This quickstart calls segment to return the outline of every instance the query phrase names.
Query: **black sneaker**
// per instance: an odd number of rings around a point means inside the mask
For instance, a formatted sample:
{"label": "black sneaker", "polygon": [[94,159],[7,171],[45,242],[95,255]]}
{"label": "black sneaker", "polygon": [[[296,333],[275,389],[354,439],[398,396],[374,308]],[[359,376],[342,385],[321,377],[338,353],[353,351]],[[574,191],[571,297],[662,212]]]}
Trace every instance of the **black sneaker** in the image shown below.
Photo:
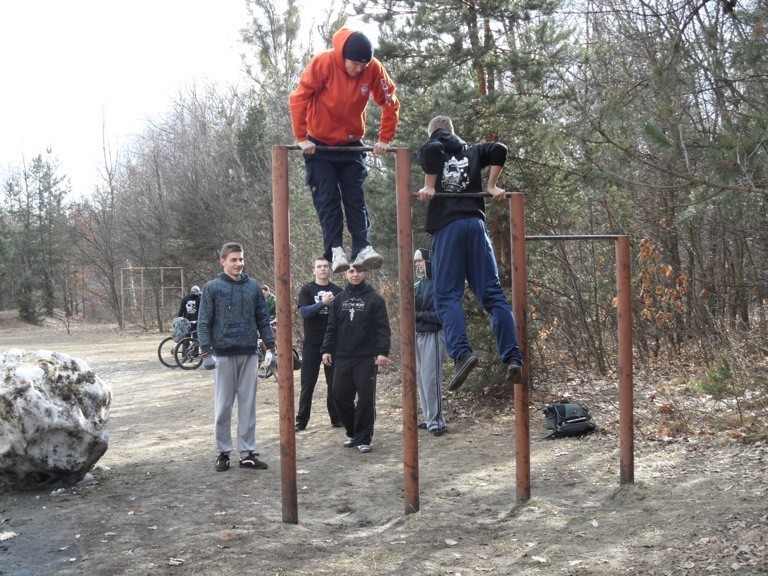
{"label": "black sneaker", "polygon": [[450,391],[455,391],[461,387],[469,374],[478,364],[478,358],[471,352],[465,352],[455,364],[455,373],[453,378],[446,388]]}
{"label": "black sneaker", "polygon": [[331,426],[335,428],[339,428],[343,427],[343,425],[341,421],[339,420],[332,420],[331,422]]}
{"label": "black sneaker", "polygon": [[421,422],[423,423],[419,423],[417,427],[419,429],[425,430],[427,429],[427,425],[426,422]]}
{"label": "black sneaker", "polygon": [[444,434],[444,430],[440,428],[435,428],[437,429],[430,430],[430,432],[433,436],[438,437],[443,435]]}
{"label": "black sneaker", "polygon": [[229,453],[221,452],[217,458],[215,465],[215,470],[220,472],[229,470],[230,464]]}
{"label": "black sneaker", "polygon": [[257,458],[258,454],[251,451],[246,457],[239,460],[239,464],[240,468],[264,469],[268,469],[268,465]]}
{"label": "black sneaker", "polygon": [[302,431],[306,429],[306,424],[296,423],[295,426],[295,431]]}
{"label": "black sneaker", "polygon": [[508,364],[506,375],[506,382],[513,384],[521,382],[522,378],[522,368],[520,362],[516,360],[511,360]]}

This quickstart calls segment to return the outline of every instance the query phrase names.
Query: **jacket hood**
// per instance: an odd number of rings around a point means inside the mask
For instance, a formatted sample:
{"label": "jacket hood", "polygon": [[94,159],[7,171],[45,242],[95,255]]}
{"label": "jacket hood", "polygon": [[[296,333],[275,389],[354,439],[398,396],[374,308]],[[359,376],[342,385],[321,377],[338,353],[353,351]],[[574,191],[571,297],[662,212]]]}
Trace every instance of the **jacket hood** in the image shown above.
{"label": "jacket hood", "polygon": [[424,248],[418,248],[417,251],[421,256],[425,263],[425,277],[431,279],[432,277],[431,250]]}
{"label": "jacket hood", "polygon": [[468,144],[455,134],[446,131],[442,129],[436,129],[430,137],[430,140],[437,140],[442,144],[445,151],[451,153],[455,153],[465,149]]}
{"label": "jacket hood", "polygon": [[238,283],[248,281],[249,277],[246,273],[242,273],[239,281],[236,281],[226,274],[227,273],[222,272],[217,276],[221,279],[227,282],[232,283]]}
{"label": "jacket hood", "polygon": [[360,295],[364,293],[373,291],[373,287],[364,280],[358,285],[352,285],[351,283],[347,283],[347,288],[349,292],[358,295]]}
{"label": "jacket hood", "polygon": [[344,46],[351,35],[357,31],[344,27],[343,27],[334,34],[332,41],[334,61],[344,70],[344,59],[343,52]]}

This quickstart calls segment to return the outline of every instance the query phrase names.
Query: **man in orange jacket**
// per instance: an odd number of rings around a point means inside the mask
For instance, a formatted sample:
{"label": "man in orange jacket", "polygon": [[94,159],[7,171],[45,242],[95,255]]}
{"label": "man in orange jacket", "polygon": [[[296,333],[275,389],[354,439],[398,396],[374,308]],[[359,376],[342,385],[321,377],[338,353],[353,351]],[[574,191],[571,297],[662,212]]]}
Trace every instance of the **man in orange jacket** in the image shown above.
{"label": "man in orange jacket", "polygon": [[394,137],[399,117],[399,103],[395,95],[395,86],[381,62],[373,57],[373,46],[365,34],[342,27],[333,37],[333,48],[315,56],[301,75],[298,87],[288,98],[294,134],[305,158],[306,176],[323,232],[324,256],[332,265],[333,272],[345,272],[350,266],[342,242],[345,212],[351,240],[351,258],[356,269],[367,270],[381,268],[382,258],[371,246],[369,235],[371,226],[364,195],[364,183],[367,173],[364,152],[351,151],[337,152],[322,150],[324,146],[363,147],[362,141],[365,131],[367,103],[371,97],[382,109],[379,137],[373,148],[373,154],[384,154]]}

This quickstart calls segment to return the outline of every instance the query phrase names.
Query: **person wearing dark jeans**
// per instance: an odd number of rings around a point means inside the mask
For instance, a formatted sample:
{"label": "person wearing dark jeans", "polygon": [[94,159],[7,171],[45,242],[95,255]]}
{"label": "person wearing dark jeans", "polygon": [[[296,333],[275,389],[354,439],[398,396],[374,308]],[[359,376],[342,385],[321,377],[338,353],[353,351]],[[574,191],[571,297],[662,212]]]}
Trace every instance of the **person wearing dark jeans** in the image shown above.
{"label": "person wearing dark jeans", "polygon": [[299,294],[297,307],[303,319],[304,333],[302,353],[300,402],[295,424],[295,430],[300,431],[306,428],[310,419],[313,395],[318,378],[321,364],[323,365],[327,388],[326,403],[332,426],[341,427],[333,395],[333,380],[334,368],[323,364],[320,350],[328,322],[329,311],[336,295],[343,289],[330,281],[330,262],[321,256],[314,260],[313,268],[314,280],[303,285]]}
{"label": "person wearing dark jeans", "polygon": [[334,367],[333,391],[339,416],[347,435],[344,447],[357,447],[360,453],[370,453],[374,429],[375,415],[376,382],[378,367],[388,365],[391,336],[385,300],[365,281],[366,273],[351,266],[346,273],[348,283],[344,290],[334,299],[321,351],[324,365]]}
{"label": "person wearing dark jeans", "polygon": [[[381,108],[379,136],[371,150],[375,156],[389,151],[389,143],[394,137],[399,118],[399,103],[395,93],[396,88],[382,63],[373,56],[374,49],[369,39],[363,33],[342,27],[333,35],[332,48],[316,55],[301,74],[297,88],[288,96],[293,131],[305,160],[306,176],[323,234],[324,256],[331,264],[333,273],[343,273],[351,264],[360,270],[381,268],[382,258],[370,244],[371,223],[366,205],[364,183],[368,173],[362,140],[366,129],[366,109],[371,99]],[[351,259],[347,258],[342,242],[345,215],[348,232],[351,237]],[[339,153],[321,149],[324,147],[360,148]]]}
{"label": "person wearing dark jeans", "polygon": [[[469,146],[454,133],[452,121],[446,116],[436,116],[428,125],[429,141],[418,150],[417,158],[425,173],[425,185],[419,192],[419,199],[428,202],[425,230],[433,236],[432,265],[435,293],[435,307],[444,330],[448,352],[455,362],[455,375],[448,385],[449,391],[458,389],[478,362],[467,337],[466,320],[461,302],[466,283],[484,309],[492,316],[492,331],[496,337],[499,358],[506,364],[506,382],[518,383],[522,376],[522,354],[518,344],[516,327],[512,310],[501,285],[492,243],[485,227],[485,201],[483,197],[461,197],[465,194],[482,193],[482,169],[489,167],[488,192],[495,203],[506,199],[505,191],[497,186],[497,180],[506,160],[507,147],[499,142],[488,142]],[[439,197],[444,193],[453,193],[451,197]]]}

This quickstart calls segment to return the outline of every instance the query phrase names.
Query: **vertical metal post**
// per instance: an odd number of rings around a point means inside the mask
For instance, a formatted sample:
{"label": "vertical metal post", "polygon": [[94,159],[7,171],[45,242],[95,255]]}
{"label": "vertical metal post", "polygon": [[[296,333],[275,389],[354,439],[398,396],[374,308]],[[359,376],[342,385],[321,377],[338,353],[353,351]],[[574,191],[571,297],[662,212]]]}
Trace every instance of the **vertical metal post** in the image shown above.
{"label": "vertical metal post", "polygon": [[633,376],[631,290],[631,268],[629,240],[628,236],[619,236],[616,241],[617,283],[617,302],[619,360],[618,364],[619,374],[619,418],[620,440],[620,484],[634,483]]}
{"label": "vertical metal post", "polygon": [[397,188],[396,196],[398,247],[399,281],[401,333],[403,446],[405,509],[406,514],[419,511],[419,477],[417,411],[417,392],[415,366],[415,310],[413,278],[413,232],[410,181],[410,152],[406,149],[396,149],[396,166]]}
{"label": "vertical metal post", "polygon": [[280,458],[281,467],[282,523],[298,523],[296,450],[292,342],[292,320],[291,305],[289,195],[288,164],[288,148],[284,146],[274,146],[272,159],[274,242],[276,309],[279,324],[277,338],[278,361]]}
{"label": "vertical metal post", "polygon": [[519,345],[523,356],[523,366],[521,382],[514,385],[516,461],[516,494],[518,500],[528,500],[531,496],[530,471],[530,433],[529,410],[529,378],[527,312],[527,269],[525,209],[525,195],[518,193],[510,194],[510,229],[512,252],[513,309],[517,328]]}

